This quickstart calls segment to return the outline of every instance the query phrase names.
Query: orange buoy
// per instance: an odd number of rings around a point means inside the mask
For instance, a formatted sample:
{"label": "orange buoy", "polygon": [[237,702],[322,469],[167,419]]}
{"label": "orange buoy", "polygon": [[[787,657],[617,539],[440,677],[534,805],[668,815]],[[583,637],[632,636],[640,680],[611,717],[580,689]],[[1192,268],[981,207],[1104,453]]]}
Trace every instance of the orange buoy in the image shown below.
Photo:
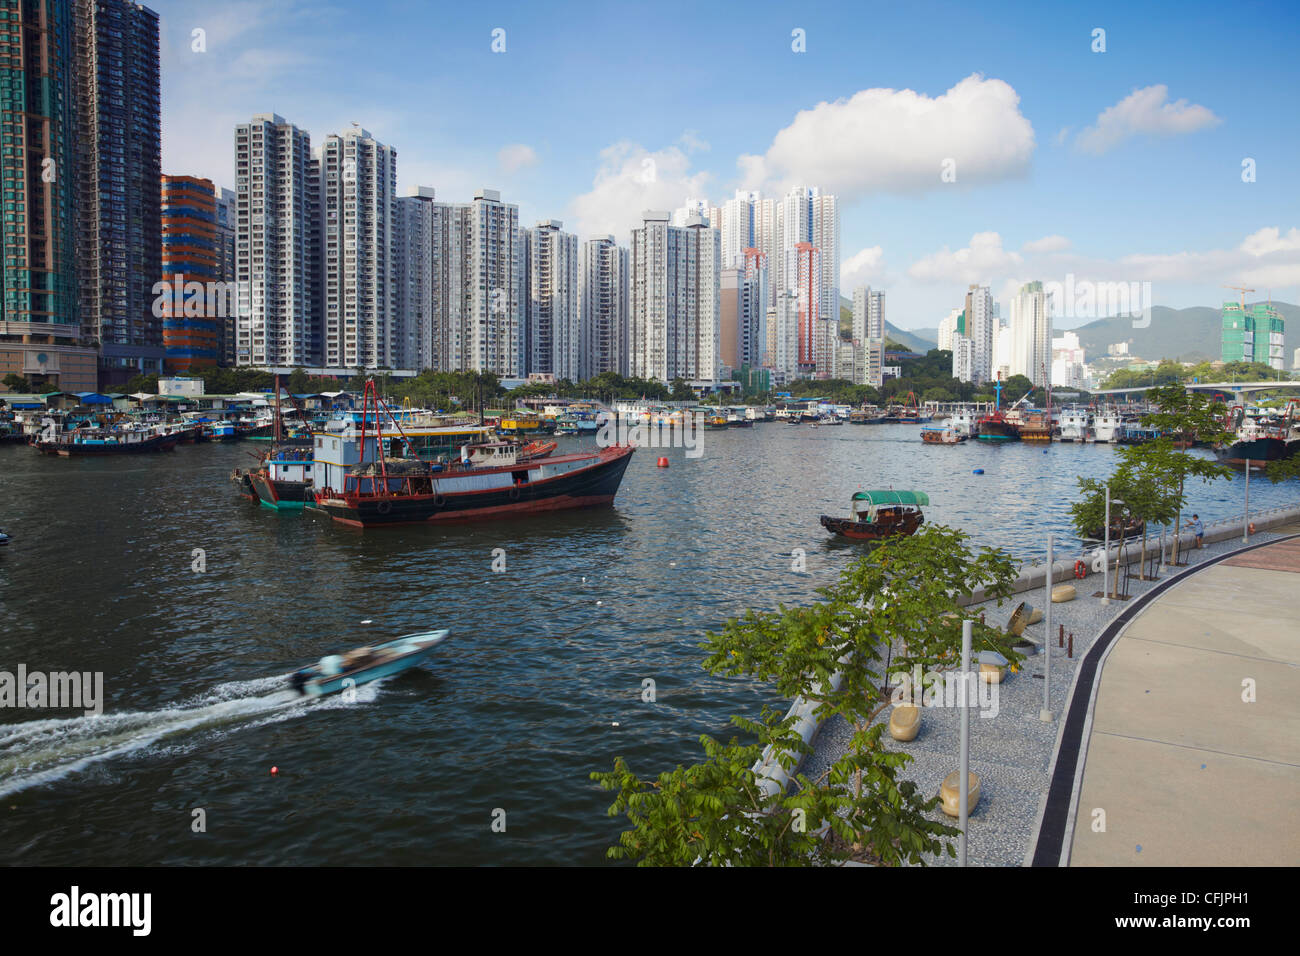
{"label": "orange buoy", "polygon": [[657,467],[664,468],[669,467],[669,459],[666,457],[659,457],[657,460]]}

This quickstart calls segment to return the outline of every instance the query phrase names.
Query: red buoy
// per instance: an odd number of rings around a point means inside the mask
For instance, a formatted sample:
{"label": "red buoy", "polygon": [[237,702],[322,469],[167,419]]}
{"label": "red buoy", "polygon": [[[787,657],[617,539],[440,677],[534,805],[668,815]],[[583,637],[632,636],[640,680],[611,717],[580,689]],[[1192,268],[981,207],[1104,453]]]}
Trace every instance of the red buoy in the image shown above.
{"label": "red buoy", "polygon": [[659,457],[657,461],[657,467],[664,468],[669,467],[669,459],[666,457]]}
{"label": "red buoy", "polygon": [[278,774],[278,766],[273,766],[270,771],[272,775]]}

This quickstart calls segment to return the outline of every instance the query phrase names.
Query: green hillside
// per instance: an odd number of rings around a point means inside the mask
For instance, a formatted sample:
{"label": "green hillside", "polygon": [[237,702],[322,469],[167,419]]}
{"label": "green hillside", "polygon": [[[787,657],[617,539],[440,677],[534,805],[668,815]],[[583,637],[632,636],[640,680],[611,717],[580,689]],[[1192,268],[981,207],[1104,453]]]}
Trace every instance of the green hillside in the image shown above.
{"label": "green hillside", "polygon": [[[1076,333],[1089,361],[1106,356],[1109,344],[1128,343],[1130,355],[1146,360],[1171,359],[1182,361],[1215,361],[1221,358],[1221,309],[1216,307],[1194,307],[1176,310],[1161,306],[1153,306],[1149,328],[1134,328],[1131,317],[1112,317],[1095,321],[1071,330]],[[1286,303],[1273,302],[1286,324],[1286,343],[1285,362],[1287,369],[1291,366],[1294,348],[1300,345],[1300,307]]]}

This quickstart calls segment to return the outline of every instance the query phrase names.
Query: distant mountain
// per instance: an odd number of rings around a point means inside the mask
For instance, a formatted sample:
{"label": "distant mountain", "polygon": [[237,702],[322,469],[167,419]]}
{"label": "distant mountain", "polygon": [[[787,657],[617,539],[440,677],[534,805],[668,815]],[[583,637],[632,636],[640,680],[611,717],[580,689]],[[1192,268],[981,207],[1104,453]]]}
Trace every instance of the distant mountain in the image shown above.
{"label": "distant mountain", "polygon": [[[1215,361],[1221,359],[1221,308],[1195,307],[1176,310],[1161,306],[1152,306],[1150,326],[1135,329],[1133,318],[1126,316],[1101,319],[1070,330],[1078,335],[1088,361],[1107,356],[1108,345],[1127,343],[1129,355],[1152,361],[1165,358],[1183,361]],[[1274,306],[1285,321],[1285,367],[1291,368],[1294,348],[1300,344],[1300,307],[1287,303],[1273,302]],[[1053,332],[1059,336],[1062,330],[1058,329]]]}
{"label": "distant mountain", "polygon": [[[937,328],[933,337],[926,338],[913,332],[900,329],[886,321],[886,337],[910,350],[924,354],[930,350],[936,348],[937,334]],[[841,332],[846,335],[851,332],[852,324],[852,301],[841,295],[840,322]],[[929,330],[917,330],[928,332]]]}

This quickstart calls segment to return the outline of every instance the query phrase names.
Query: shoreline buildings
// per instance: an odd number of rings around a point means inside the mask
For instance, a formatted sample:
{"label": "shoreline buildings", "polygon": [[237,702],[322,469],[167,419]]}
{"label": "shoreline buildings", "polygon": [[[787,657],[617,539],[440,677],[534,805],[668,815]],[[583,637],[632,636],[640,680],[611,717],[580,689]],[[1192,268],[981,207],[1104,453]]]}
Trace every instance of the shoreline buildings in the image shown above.
{"label": "shoreline buildings", "polygon": [[238,300],[228,301],[223,285],[229,276],[221,272],[225,257],[217,219],[218,195],[211,180],[188,176],[161,176],[161,281],[154,287],[156,307],[162,318],[166,373],[172,374],[219,366],[223,358],[227,317],[234,318]]}
{"label": "shoreline buildings", "polygon": [[100,387],[122,385],[135,375],[164,371],[163,320],[154,314],[152,286],[161,278],[161,151],[159,17],[153,10],[127,0],[76,0],[75,19],[77,130],[77,211],[80,223],[77,250],[83,334],[99,343]]}
{"label": "shoreline buildings", "polygon": [[256,114],[250,122],[235,127],[236,219],[236,277],[239,299],[235,354],[237,366],[304,367],[321,364],[322,346],[317,316],[319,298],[320,164],[312,154],[310,135],[276,114]]}
{"label": "shoreline buildings", "polygon": [[957,326],[953,338],[953,376],[961,381],[982,384],[991,379],[995,328],[994,305],[989,287],[971,284],[965,298],[965,307],[957,319]]}
{"label": "shoreline buildings", "polygon": [[7,205],[5,226],[0,239],[0,379],[12,373],[26,378],[34,388],[97,390],[97,351],[82,334],[77,258],[76,164],[73,17],[69,0],[32,0],[12,6],[0,27],[0,118],[5,146],[0,152],[0,183]]}
{"label": "shoreline buildings", "polygon": [[696,212],[686,217],[684,226],[672,226],[669,212],[649,210],[643,213],[643,223],[632,233],[629,324],[629,375],[669,382],[677,378],[712,386],[719,381],[721,246],[720,233]]}
{"label": "shoreline buildings", "polygon": [[618,245],[613,235],[589,237],[581,246],[579,272],[580,327],[582,339],[580,377],[584,380],[609,372],[628,375],[630,253],[628,249]]}

